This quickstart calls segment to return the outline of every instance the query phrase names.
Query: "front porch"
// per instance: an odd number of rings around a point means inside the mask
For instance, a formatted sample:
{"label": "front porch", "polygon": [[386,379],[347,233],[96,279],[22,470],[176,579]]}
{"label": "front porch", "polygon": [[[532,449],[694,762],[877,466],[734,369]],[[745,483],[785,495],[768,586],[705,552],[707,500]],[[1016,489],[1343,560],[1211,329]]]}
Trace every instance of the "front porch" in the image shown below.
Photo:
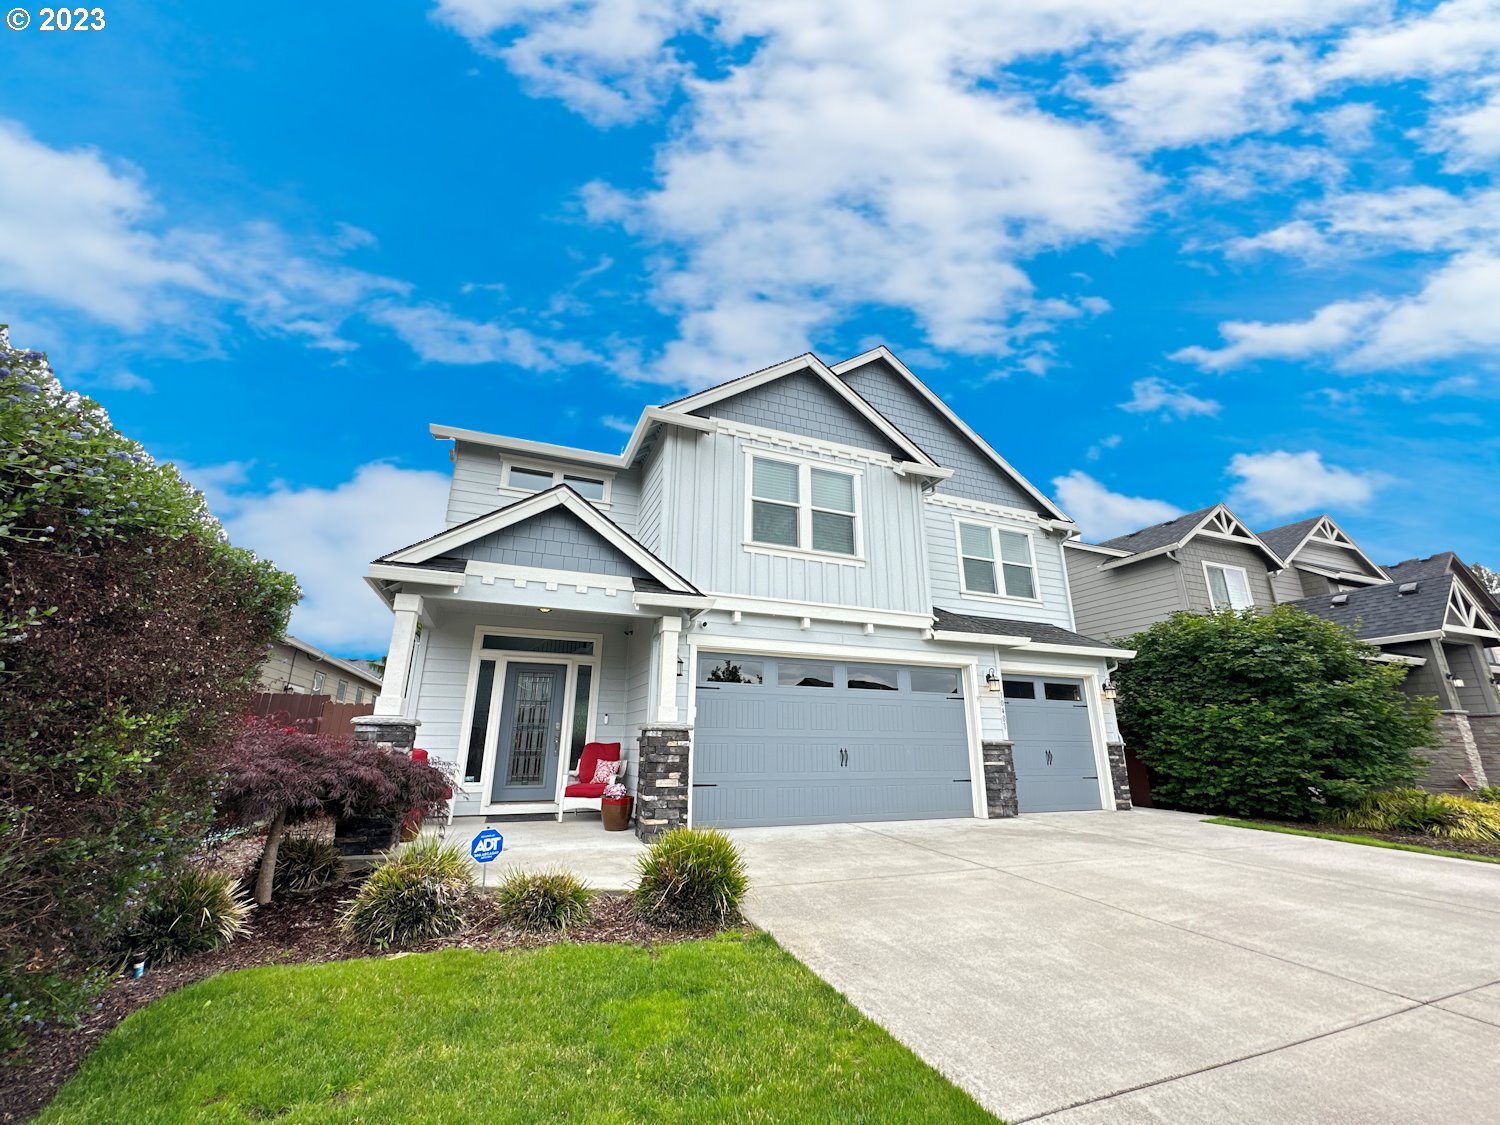
{"label": "front porch", "polygon": [[638,880],[637,862],[645,847],[632,832],[605,832],[596,816],[585,813],[560,822],[546,817],[516,820],[475,817],[457,817],[452,824],[436,830],[446,842],[455,844],[467,854],[475,834],[488,827],[500,831],[505,842],[500,857],[489,864],[475,865],[475,879],[495,888],[510,872],[566,868],[593,890],[616,891],[632,889]]}

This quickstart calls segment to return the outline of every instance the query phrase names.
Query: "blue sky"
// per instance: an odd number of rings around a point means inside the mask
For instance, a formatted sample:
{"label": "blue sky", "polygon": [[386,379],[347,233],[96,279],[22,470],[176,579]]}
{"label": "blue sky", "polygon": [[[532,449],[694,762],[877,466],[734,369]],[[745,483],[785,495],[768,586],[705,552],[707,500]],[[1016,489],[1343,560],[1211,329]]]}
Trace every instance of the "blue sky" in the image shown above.
{"label": "blue sky", "polygon": [[1273,0],[1231,11],[1217,0],[929,0],[920,20],[896,0],[443,1],[436,4],[112,4],[98,33],[0,32],[0,313],[17,345],[48,350],[63,381],[103,400],[119,426],[204,486],[234,538],[297,571],[308,593],[293,628],[311,641],[354,655],[382,650],[389,619],[358,578],[364,560],[440,527],[448,461],[429,421],[614,451],[642,407],[811,349],[832,362],[884,341],[1096,538],[1225,498],[1258,529],[1329,510],[1382,562],[1448,549],[1493,566],[1500,558],[1500,379],[1499,4]]}

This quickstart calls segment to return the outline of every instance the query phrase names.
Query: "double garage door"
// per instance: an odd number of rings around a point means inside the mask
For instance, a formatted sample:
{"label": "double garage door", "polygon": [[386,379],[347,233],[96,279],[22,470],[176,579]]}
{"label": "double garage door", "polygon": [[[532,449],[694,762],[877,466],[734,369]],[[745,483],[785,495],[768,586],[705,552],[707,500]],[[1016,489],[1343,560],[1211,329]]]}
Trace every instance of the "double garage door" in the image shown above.
{"label": "double garage door", "polygon": [[[959,669],[710,654],[699,657],[692,775],[694,824],[731,827],[959,817],[973,814],[973,787],[963,684]],[[1022,811],[1041,811],[1051,807],[1099,808],[1097,779],[1090,798],[1077,786],[1057,785],[1052,765],[1066,772],[1077,721],[1073,707],[1053,706],[1030,721],[1037,761],[1044,769],[1027,770],[1040,802],[1029,809],[1019,741],[1016,750]],[[1080,713],[1093,762],[1086,710]],[[1038,686],[1042,706],[1056,703]]]}

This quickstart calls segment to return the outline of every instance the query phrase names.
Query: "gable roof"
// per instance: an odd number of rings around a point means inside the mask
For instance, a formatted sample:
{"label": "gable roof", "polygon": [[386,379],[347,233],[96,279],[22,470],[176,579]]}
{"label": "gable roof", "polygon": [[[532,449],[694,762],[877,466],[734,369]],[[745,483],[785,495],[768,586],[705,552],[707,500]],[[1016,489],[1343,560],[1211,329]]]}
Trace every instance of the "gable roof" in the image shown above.
{"label": "gable roof", "polygon": [[1451,574],[1465,587],[1467,593],[1481,604],[1492,619],[1500,622],[1500,600],[1454,552],[1448,551],[1434,554],[1425,558],[1407,560],[1384,568],[1393,581],[1400,582],[1419,580],[1424,577],[1446,573]]}
{"label": "gable roof", "polygon": [[617,524],[599,511],[571,487],[560,484],[521,500],[465,522],[376,559],[377,564],[413,565],[428,564],[456,548],[559,508],[566,510],[669,591],[693,595],[700,593],[692,584]]}
{"label": "gable roof", "polygon": [[1196,536],[1205,535],[1222,540],[1237,542],[1260,551],[1271,561],[1271,569],[1283,569],[1285,564],[1281,556],[1273,550],[1224,504],[1220,503],[1106,541],[1096,546],[1128,553],[1101,564],[1101,570],[1121,567],[1178,549]]}
{"label": "gable roof", "polygon": [[834,365],[831,370],[835,375],[843,375],[876,360],[882,360],[930,407],[936,412],[985,458],[1018,484],[1039,506],[1039,511],[1065,522],[1073,522],[1053,501],[1033,485],[951,409],[945,402],[911,371],[884,344]]}
{"label": "gable roof", "polygon": [[282,639],[285,644],[329,665],[343,670],[347,673],[379,688],[382,686],[382,675],[372,668],[361,666],[350,661],[332,655],[288,633]]}
{"label": "gable roof", "polygon": [[1296,555],[1310,542],[1315,540],[1352,552],[1369,567],[1375,577],[1383,580],[1389,577],[1386,571],[1372,560],[1331,517],[1325,513],[1290,524],[1257,533],[1261,539],[1288,564],[1292,564]]}
{"label": "gable roof", "polygon": [[925,451],[811,353],[805,354],[706,389],[663,405],[660,410],[671,413],[690,414],[789,375],[806,371],[823,383],[912,461],[923,467],[935,470],[942,469]]}

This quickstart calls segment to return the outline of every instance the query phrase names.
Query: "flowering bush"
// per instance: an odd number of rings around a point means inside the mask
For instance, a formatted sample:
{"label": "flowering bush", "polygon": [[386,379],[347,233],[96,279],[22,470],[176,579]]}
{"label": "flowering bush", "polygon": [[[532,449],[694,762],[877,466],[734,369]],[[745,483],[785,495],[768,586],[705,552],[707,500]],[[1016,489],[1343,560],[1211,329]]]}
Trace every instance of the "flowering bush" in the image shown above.
{"label": "flowering bush", "polygon": [[0,1051],[23,1042],[26,1027],[71,1014],[94,981],[90,971],[130,927],[153,883],[174,872],[180,858],[210,825],[222,747],[231,739],[268,643],[282,634],[298,589],[293,578],[229,543],[204,503],[170,465],[157,465],[139,445],[115,431],[101,406],[61,388],[41,352],[13,349],[0,326],[0,943]]}
{"label": "flowering bush", "polygon": [[608,800],[620,800],[629,796],[628,791],[624,785],[618,782],[614,782],[607,785],[602,792],[603,799]]}

